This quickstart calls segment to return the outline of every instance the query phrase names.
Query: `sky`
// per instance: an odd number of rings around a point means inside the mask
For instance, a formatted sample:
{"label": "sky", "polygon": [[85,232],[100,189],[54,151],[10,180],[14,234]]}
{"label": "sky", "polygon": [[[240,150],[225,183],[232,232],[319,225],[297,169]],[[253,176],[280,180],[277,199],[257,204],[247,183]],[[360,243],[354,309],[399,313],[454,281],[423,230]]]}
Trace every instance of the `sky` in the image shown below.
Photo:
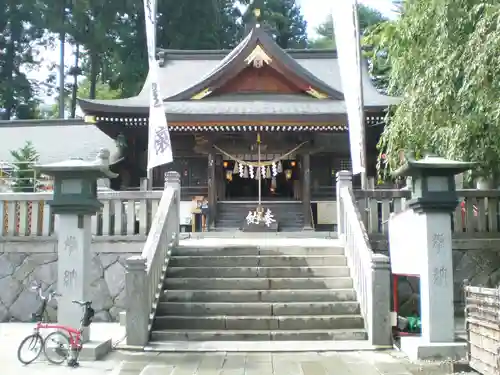
{"label": "sky", "polygon": [[[324,22],[328,14],[330,14],[335,1],[343,1],[341,0],[298,0],[305,18],[308,23],[308,35],[314,37],[317,26]],[[358,0],[358,2],[378,10],[383,14],[390,18],[394,17],[392,10],[392,0]],[[72,46],[66,43],[65,52],[65,64],[68,68],[73,65],[74,60]],[[48,76],[48,70],[42,68],[35,72],[28,72],[29,78],[42,81]],[[49,56],[54,57],[54,61],[50,61],[48,63],[58,63],[59,51],[42,51],[45,60]],[[54,101],[53,98],[45,97],[43,99],[47,105],[51,105]],[[52,58],[47,59],[52,60]]]}

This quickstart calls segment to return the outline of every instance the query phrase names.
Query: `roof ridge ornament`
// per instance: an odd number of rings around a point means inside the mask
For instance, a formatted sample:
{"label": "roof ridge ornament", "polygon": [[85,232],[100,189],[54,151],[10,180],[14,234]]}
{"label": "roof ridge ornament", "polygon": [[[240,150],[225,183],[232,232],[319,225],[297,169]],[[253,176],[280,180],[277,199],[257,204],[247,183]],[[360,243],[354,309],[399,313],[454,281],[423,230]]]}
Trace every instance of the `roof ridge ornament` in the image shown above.
{"label": "roof ridge ornament", "polygon": [[264,64],[265,63],[268,65],[272,63],[272,59],[264,50],[261,45],[258,44],[248,56],[245,60],[245,61],[249,66],[252,62],[255,68],[261,68]]}

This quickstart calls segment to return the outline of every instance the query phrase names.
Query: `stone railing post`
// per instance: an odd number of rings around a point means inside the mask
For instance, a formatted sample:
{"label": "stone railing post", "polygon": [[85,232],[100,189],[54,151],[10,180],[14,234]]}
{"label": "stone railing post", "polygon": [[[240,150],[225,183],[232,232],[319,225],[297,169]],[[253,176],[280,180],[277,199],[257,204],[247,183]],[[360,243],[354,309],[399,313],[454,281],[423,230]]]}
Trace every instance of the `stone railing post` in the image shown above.
{"label": "stone railing post", "polygon": [[127,259],[126,264],[125,284],[126,296],[126,325],[127,345],[140,346],[145,346],[149,339],[149,333],[148,329],[149,319],[149,315],[151,307],[148,300],[147,276],[146,269],[146,259],[140,256],[134,256]]}
{"label": "stone railing post", "polygon": [[344,208],[340,192],[342,188],[347,187],[352,188],[352,176],[351,172],[347,171],[340,171],[336,173],[336,191],[337,213],[337,229],[338,237],[342,239],[345,234],[345,223]]}
{"label": "stone railing post", "polygon": [[392,333],[390,305],[391,296],[390,281],[390,276],[391,272],[390,265],[390,261],[388,257],[382,254],[372,254],[372,272],[371,295],[370,321],[368,322],[369,330],[369,335],[372,345],[383,346],[392,346]]}
{"label": "stone railing post", "polygon": [[181,194],[180,177],[179,173],[174,171],[164,173],[164,178],[165,188],[170,187],[175,190],[175,194],[174,198],[175,202],[174,209],[176,210],[175,219],[176,223],[175,227],[175,231],[174,246],[176,246],[179,244],[180,222],[180,210]]}

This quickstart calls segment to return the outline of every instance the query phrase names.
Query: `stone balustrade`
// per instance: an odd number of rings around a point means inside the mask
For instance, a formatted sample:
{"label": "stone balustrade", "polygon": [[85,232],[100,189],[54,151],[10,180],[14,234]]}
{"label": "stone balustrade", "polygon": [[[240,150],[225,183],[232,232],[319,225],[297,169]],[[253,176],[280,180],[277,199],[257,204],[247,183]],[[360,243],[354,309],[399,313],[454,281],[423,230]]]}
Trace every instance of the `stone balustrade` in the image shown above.
{"label": "stone balustrade", "polygon": [[380,346],[386,346],[392,343],[390,312],[391,289],[390,284],[390,262],[387,256],[374,253],[371,248],[368,236],[352,190],[352,177],[350,172],[342,171],[337,173],[337,198],[338,230],[339,238],[345,243],[345,252],[362,314],[368,334],[368,338],[373,345]]}
{"label": "stone balustrade", "polygon": [[162,290],[165,273],[167,269],[171,251],[179,242],[180,220],[180,175],[176,172],[166,172],[165,187],[144,246],[141,255],[134,256],[127,259],[127,269],[125,281],[126,301],[126,322],[127,344],[135,346],[143,346],[147,344],[156,309]]}
{"label": "stone balustrade", "polygon": [[[500,234],[500,209],[499,205],[500,201],[500,190],[486,190],[466,189],[457,191],[460,201],[453,215],[453,233],[460,233],[475,234],[493,233]],[[397,213],[403,210],[405,206],[405,201],[410,198],[410,191],[406,190],[378,189],[373,190],[357,190],[353,192],[360,203],[365,197],[368,200],[366,210],[367,214],[365,218],[366,227],[368,234],[387,234],[388,230],[388,220],[391,213]]]}
{"label": "stone balustrade", "polygon": [[[92,235],[97,236],[114,237],[127,236],[146,236],[156,213],[163,191],[106,191],[97,193],[103,205],[101,212],[92,217]],[[3,238],[16,237],[47,237],[53,235],[57,224],[55,216],[46,202],[52,198],[52,193],[0,193],[0,233]]]}

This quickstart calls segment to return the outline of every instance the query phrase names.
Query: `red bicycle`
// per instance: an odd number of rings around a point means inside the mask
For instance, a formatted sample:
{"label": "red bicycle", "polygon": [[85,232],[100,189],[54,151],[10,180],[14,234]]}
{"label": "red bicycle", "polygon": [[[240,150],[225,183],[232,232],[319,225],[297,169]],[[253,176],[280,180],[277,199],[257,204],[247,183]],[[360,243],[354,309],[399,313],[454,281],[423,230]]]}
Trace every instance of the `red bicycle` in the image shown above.
{"label": "red bicycle", "polygon": [[[68,366],[75,367],[79,365],[78,360],[79,354],[82,348],[81,336],[84,328],[90,326],[95,313],[91,305],[92,301],[79,301],[73,300],[72,302],[82,307],[83,311],[80,328],[78,329],[62,325],[48,323],[46,307],[49,302],[54,298],[61,295],[55,292],[50,292],[47,297],[43,295],[41,284],[35,283],[30,289],[36,291],[41,299],[42,303],[36,313],[32,314],[33,321],[37,322],[34,332],[30,335],[23,339],[18,348],[18,360],[27,366],[38,358],[43,350],[44,354],[48,361],[54,364],[61,364],[66,361]],[[45,329],[57,329],[44,338],[39,332]],[[33,353],[33,358],[25,359],[23,355],[25,348],[29,352]]]}

